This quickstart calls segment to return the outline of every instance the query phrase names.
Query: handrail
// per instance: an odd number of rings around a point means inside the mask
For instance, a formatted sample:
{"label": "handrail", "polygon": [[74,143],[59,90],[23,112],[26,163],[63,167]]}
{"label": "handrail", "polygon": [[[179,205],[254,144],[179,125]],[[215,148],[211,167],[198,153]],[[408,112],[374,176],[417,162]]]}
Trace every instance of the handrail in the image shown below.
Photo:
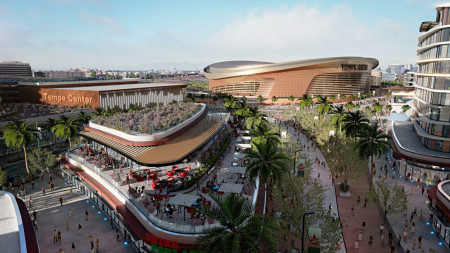
{"label": "handrail", "polygon": [[140,202],[138,202],[131,197],[128,192],[123,190],[118,184],[117,182],[113,182],[110,177],[101,171],[101,169],[93,165],[83,158],[71,153],[72,149],[71,151],[67,152],[66,156],[80,163],[87,168],[91,170],[99,175],[106,181],[120,192],[124,196],[128,199],[131,204],[146,218],[155,226],[162,229],[172,232],[186,234],[202,234],[204,229],[214,227],[220,225],[218,223],[210,224],[206,222],[205,225],[190,225],[172,223],[158,218],[150,213]]}

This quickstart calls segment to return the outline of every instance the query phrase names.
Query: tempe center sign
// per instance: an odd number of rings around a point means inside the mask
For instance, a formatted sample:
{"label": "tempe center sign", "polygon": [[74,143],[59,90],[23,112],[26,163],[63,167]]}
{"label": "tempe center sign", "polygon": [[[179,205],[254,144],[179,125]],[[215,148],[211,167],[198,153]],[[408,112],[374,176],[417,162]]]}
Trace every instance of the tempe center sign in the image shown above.
{"label": "tempe center sign", "polygon": [[78,103],[91,104],[92,102],[92,97],[77,96],[69,94],[70,95],[51,95],[47,93],[43,93],[43,96],[44,100],[49,101],[66,102],[66,100],[70,102]]}

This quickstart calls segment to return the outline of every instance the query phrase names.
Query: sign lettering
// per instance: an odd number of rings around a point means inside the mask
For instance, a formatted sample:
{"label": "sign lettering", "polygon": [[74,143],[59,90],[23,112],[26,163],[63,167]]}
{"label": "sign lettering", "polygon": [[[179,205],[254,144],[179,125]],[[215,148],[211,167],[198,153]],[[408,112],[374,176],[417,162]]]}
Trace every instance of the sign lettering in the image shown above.
{"label": "sign lettering", "polygon": [[342,71],[367,71],[368,69],[368,65],[362,64],[341,64]]}
{"label": "sign lettering", "polygon": [[78,96],[68,95],[67,97],[64,95],[51,95],[47,93],[43,93],[43,96],[44,100],[51,101],[63,102],[67,101],[77,103],[91,104],[93,98],[91,97]]}

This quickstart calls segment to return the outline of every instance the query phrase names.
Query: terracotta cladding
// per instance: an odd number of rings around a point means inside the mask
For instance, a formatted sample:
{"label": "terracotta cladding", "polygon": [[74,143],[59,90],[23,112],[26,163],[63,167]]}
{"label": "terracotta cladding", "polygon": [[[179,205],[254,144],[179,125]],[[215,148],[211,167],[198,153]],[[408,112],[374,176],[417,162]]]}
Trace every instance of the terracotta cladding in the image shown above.
{"label": "terracotta cladding", "polygon": [[76,106],[74,105],[83,106],[89,103],[92,108],[100,107],[99,95],[99,91],[76,90],[58,89],[21,86],[23,87],[19,87],[20,93],[19,91],[20,100],[21,102],[34,103],[39,103],[60,105],[69,106]]}
{"label": "terracotta cladding", "polygon": [[[213,80],[214,79],[209,79],[209,87],[212,91],[215,87],[247,81],[256,81],[269,78],[274,78],[275,83],[268,97],[276,96],[277,97],[287,97],[291,95],[298,97],[306,93],[311,82],[315,76],[327,73],[344,73],[341,68],[339,61],[338,63],[326,64],[321,64],[279,71],[269,72],[257,74]],[[361,73],[361,71],[354,71],[354,73]],[[362,71],[364,72],[371,73],[368,71]],[[312,95],[318,95],[317,93]]]}

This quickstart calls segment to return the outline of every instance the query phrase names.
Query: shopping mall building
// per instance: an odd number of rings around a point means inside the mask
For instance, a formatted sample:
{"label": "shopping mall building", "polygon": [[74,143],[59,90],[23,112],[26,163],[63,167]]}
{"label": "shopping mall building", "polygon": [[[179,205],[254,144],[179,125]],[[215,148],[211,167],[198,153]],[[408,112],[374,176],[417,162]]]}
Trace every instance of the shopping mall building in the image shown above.
{"label": "shopping mall building", "polygon": [[209,80],[209,89],[214,92],[219,93],[225,93],[240,96],[261,96],[265,98],[275,97],[288,97],[290,96],[299,97],[306,93],[310,95],[337,95],[363,94],[370,92],[371,73],[372,69],[378,66],[378,60],[372,58],[354,57],[333,57],[331,58],[322,58],[278,63],[247,61],[232,61],[215,63],[204,68],[204,74]]}
{"label": "shopping mall building", "polygon": [[407,103],[411,106],[410,115],[410,120],[404,121],[393,121],[388,127],[390,133],[393,138],[391,142],[394,152],[394,156],[397,160],[396,165],[402,176],[406,177],[410,176],[412,180],[424,183],[428,186],[435,186],[429,190],[430,208],[433,212],[433,226],[437,234],[442,238],[446,245],[450,245],[450,181],[444,181],[450,179],[450,52],[450,4],[437,6],[437,16],[436,21],[423,22],[419,30],[423,33],[419,36],[417,49],[419,70],[416,74],[418,80],[414,84],[416,89],[413,100]]}

